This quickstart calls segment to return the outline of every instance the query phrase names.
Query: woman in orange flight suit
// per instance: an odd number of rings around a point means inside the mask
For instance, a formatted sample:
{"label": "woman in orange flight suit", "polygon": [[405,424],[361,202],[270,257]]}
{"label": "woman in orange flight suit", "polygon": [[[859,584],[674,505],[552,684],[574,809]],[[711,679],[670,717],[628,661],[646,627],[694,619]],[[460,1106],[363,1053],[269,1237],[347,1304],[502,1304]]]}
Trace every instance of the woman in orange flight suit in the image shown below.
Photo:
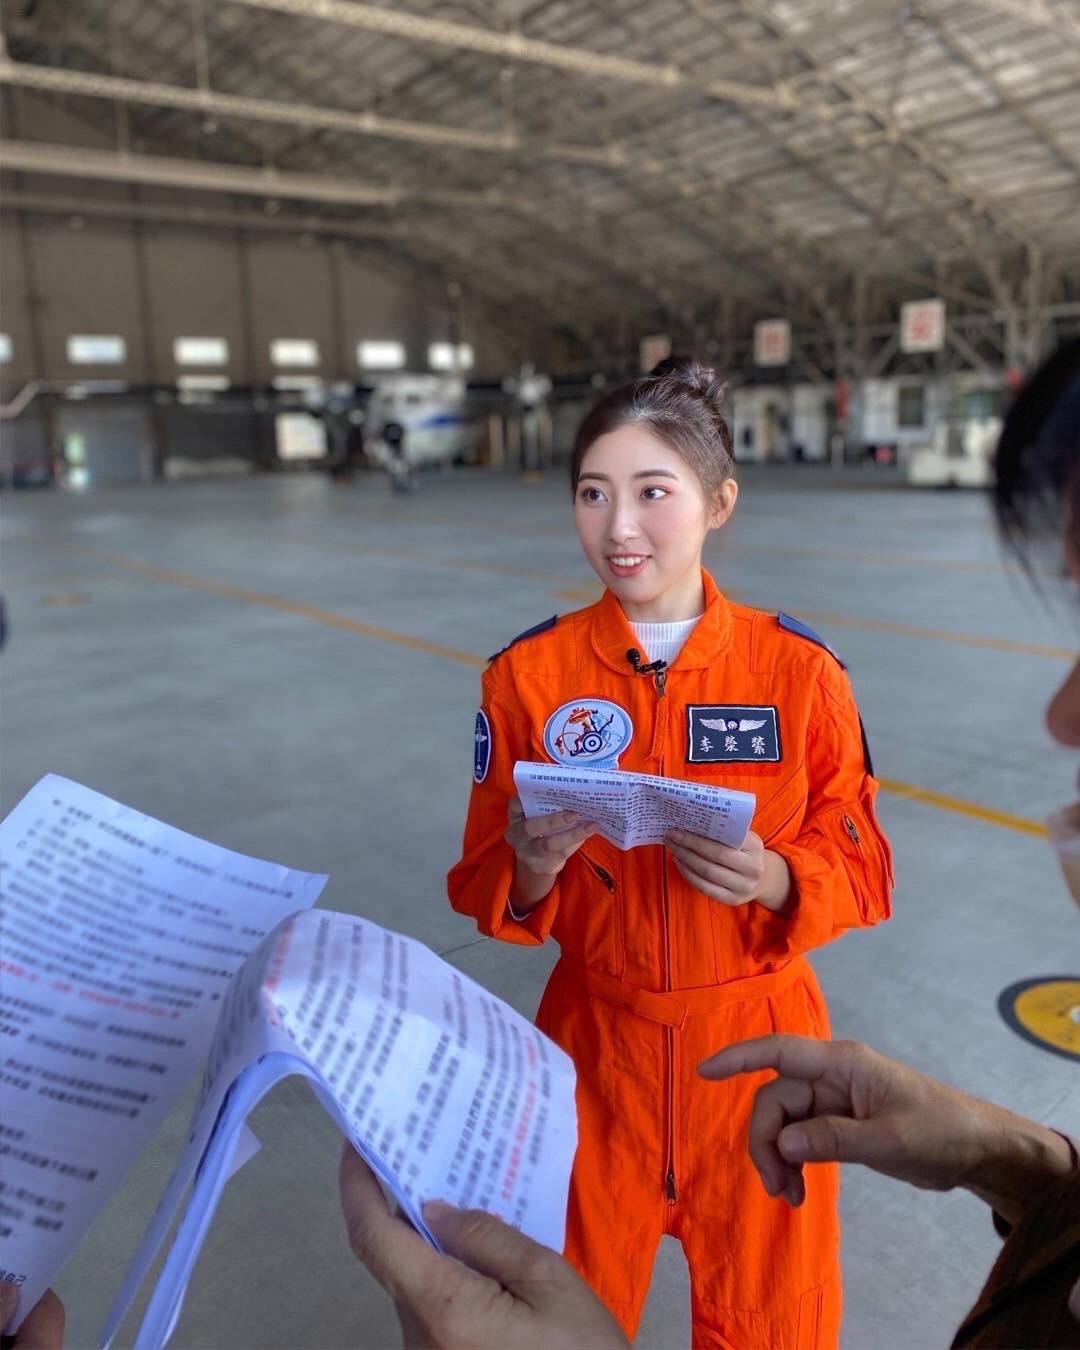
{"label": "woman in orange flight suit", "polygon": [[[804,952],[890,916],[891,852],[873,814],[876,787],[848,678],[838,660],[798,622],[731,604],[700,565],[704,540],[730,517],[736,498],[730,435],[719,410],[722,392],[710,370],[669,362],[601,401],[581,426],[572,462],[575,520],[584,551],[607,589],[597,604],[525,633],[486,668],[475,736],[474,782],[461,860],[449,874],[450,901],[487,935],[529,946],[553,936],[562,950],[538,1010],[537,1024],[573,1057],[578,1071],[579,1147],[571,1186],[566,1254],[634,1336],[662,1234],[681,1240],[691,1270],[693,1344],[751,1349],[830,1347],[838,1341],[841,1308],[837,1170],[819,1166],[806,1173],[806,1202],[797,1210],[764,1194],[746,1150],[746,1126],[760,1075],[707,1084],[696,1075],[697,1063],[728,1043],[778,1031],[828,1037],[826,1005]],[[511,775],[516,760],[559,762],[685,778],[756,794],[753,830],[740,850],[690,834],[620,853],[587,822],[565,814],[524,820]]]}

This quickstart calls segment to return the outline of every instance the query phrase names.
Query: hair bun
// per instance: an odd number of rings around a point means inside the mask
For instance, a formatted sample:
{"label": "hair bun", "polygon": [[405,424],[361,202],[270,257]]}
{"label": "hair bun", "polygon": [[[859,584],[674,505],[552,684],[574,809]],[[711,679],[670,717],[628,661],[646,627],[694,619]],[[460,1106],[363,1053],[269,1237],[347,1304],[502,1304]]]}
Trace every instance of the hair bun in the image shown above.
{"label": "hair bun", "polygon": [[714,369],[703,365],[691,358],[679,357],[668,357],[657,364],[649,373],[648,379],[661,379],[675,383],[707,401],[719,416],[727,395],[728,385],[719,379]]}

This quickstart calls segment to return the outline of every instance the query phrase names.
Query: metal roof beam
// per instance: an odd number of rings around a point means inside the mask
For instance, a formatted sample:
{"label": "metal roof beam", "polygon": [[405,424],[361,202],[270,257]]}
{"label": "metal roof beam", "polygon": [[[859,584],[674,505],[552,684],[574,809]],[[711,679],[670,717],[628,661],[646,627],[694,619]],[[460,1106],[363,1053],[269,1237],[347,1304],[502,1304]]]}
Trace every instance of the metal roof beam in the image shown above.
{"label": "metal roof beam", "polygon": [[1046,28],[1071,41],[1080,43],[1080,18],[1074,5],[1071,11],[1064,5],[1053,5],[1044,0],[976,0],[982,7],[1024,22],[1031,26]]}
{"label": "metal roof beam", "polygon": [[496,194],[445,190],[405,189],[362,183],[356,180],[189,159],[139,155],[38,142],[0,139],[0,167],[36,174],[151,184],[206,191],[217,191],[273,198],[281,197],[366,206],[395,206],[409,200],[429,201],[475,209],[479,202],[498,204]]}
{"label": "metal roof beam", "polygon": [[517,32],[504,32],[347,0],[231,0],[235,3],[303,18],[333,22],[409,42],[430,44],[480,54],[504,61],[530,63],[558,69],[570,74],[675,91],[696,91],[720,100],[827,118],[828,106],[801,101],[786,86],[760,86],[723,79],[703,80],[675,63],[658,64],[527,37]]}
{"label": "metal roof beam", "polygon": [[[1028,246],[1031,241],[1027,230],[977,187],[958,178],[953,168],[915,133],[901,129],[888,109],[871,99],[848,79],[821,65],[804,44],[797,43],[794,49],[806,64],[808,73],[822,84],[838,90],[855,110],[874,122],[885,135],[885,144],[892,148],[900,147],[955,195],[963,199],[967,208],[990,221],[999,235],[1007,238],[1010,243]],[[935,201],[932,193],[910,184],[909,190],[949,224],[959,239],[971,248],[975,249],[975,235],[970,223],[954,211],[942,211],[940,202]],[[787,39],[794,37],[764,0],[738,0],[740,7],[768,29]],[[839,119],[836,124],[842,137],[856,150],[863,150],[858,133],[847,131]],[[871,161],[880,172],[881,166],[871,157]]]}
{"label": "metal roof beam", "polygon": [[[280,173],[234,165],[226,166],[197,161],[50,146],[44,143],[0,140],[0,168],[50,175],[106,181],[131,182],[205,191],[372,206],[398,207],[413,203],[433,202],[474,209],[480,200],[495,208],[524,212],[531,219],[536,203],[508,202],[490,195],[479,199],[476,193],[390,189],[327,176]],[[283,221],[281,228],[346,236],[415,239],[420,234],[415,222],[376,223],[374,227],[333,222],[316,224],[317,218],[297,217]],[[538,303],[549,291],[545,284],[538,292],[527,286],[520,267],[503,268],[507,290],[527,293],[530,303]],[[586,248],[570,231],[559,232],[564,252],[571,247],[593,270],[603,262],[603,252]],[[633,274],[608,261],[606,286],[618,281],[623,295]],[[166,210],[189,223],[214,223],[212,213],[170,208]],[[127,202],[121,212],[112,207],[107,214],[139,215]],[[477,266],[488,252],[487,245],[472,253]],[[88,201],[81,214],[95,214],[93,204]],[[651,301],[660,309],[666,308],[654,294]],[[578,291],[574,304],[582,304],[582,293]]]}
{"label": "metal roof beam", "polygon": [[1071,172],[1080,185],[1080,158],[1068,148],[1067,144],[1041,119],[1015,100],[983,58],[976,45],[956,27],[945,20],[926,18],[932,30],[950,55],[968,67],[1007,111],[1038,138],[1051,152],[1061,165]]}
{"label": "metal roof beam", "polygon": [[183,110],[204,116],[230,117],[411,142],[419,144],[507,154],[524,152],[542,157],[614,169],[626,163],[626,155],[618,146],[604,147],[524,140],[511,131],[495,133],[387,117],[370,112],[357,112],[276,100],[254,98],[159,82],[150,82],[0,58],[0,82],[34,90]]}
{"label": "metal roof beam", "polygon": [[355,223],[344,218],[292,213],[269,215],[252,211],[232,211],[172,203],[154,203],[123,198],[109,199],[40,193],[11,189],[0,195],[0,211],[21,211],[122,221],[130,220],[203,229],[210,228],[242,229],[292,235],[314,234],[358,241],[408,238],[408,227],[398,222]]}

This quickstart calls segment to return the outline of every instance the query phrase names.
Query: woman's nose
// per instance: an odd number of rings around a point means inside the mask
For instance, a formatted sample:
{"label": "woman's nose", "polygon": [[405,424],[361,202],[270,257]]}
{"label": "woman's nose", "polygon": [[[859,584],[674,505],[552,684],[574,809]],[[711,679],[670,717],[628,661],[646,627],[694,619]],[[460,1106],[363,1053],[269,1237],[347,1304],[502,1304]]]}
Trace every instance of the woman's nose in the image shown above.
{"label": "woman's nose", "polygon": [[635,514],[632,509],[616,505],[610,519],[609,532],[613,541],[620,542],[635,538],[640,534]]}

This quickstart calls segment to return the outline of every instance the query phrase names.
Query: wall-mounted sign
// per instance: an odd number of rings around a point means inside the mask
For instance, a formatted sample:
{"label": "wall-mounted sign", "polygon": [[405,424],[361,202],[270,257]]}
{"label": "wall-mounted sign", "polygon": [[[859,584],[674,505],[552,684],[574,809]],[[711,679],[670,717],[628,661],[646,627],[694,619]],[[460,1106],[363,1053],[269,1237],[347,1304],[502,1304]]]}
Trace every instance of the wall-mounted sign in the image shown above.
{"label": "wall-mounted sign", "polygon": [[757,366],[783,366],[789,364],[791,356],[791,329],[789,321],[782,319],[771,319],[757,322],[754,327],[754,361]]}
{"label": "wall-mounted sign", "polygon": [[941,350],[945,343],[945,302],[940,298],[904,303],[901,308],[900,329],[900,350],[905,353],[933,352]]}

